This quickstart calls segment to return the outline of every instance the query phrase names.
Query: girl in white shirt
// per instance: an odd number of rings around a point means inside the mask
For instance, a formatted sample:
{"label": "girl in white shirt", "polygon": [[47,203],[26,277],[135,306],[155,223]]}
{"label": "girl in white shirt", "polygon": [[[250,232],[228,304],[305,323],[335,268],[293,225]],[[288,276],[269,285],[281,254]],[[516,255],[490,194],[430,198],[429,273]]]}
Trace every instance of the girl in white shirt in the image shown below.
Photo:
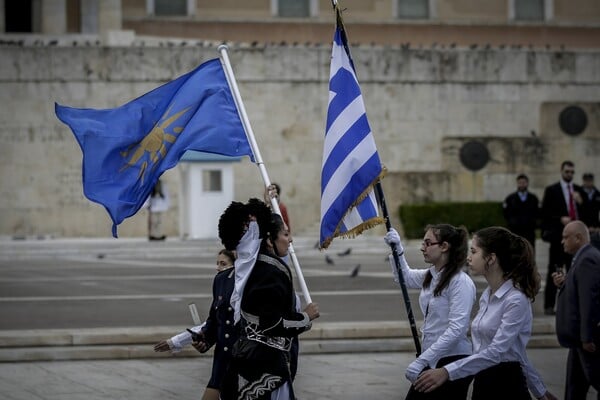
{"label": "girl in white shirt", "polygon": [[538,373],[529,363],[525,349],[531,334],[532,324],[532,311],[531,304],[540,288],[540,277],[535,264],[532,247],[525,239],[501,227],[489,227],[478,231],[473,238],[468,262],[473,274],[484,276],[488,284],[480,299],[479,310],[471,325],[471,334],[473,342],[473,355],[433,370],[425,371],[415,382],[415,389],[427,393],[447,382],[474,375],[472,399],[477,400],[509,399],[513,400],[530,399],[529,389],[538,399],[553,400],[557,398],[547,391]]}
{"label": "girl in white shirt", "polygon": [[[431,267],[424,269],[413,269],[408,266],[404,257],[401,240],[397,232],[392,228],[385,236],[385,240],[388,244],[395,243],[400,254],[400,263],[407,288],[420,288],[419,304],[425,318],[421,329],[423,353],[408,366],[405,375],[413,383],[423,370],[442,366],[471,354],[472,346],[467,336],[472,307],[476,298],[476,290],[472,279],[461,269],[465,264],[468,247],[468,233],[464,227],[457,228],[449,224],[427,225],[421,249],[424,259]],[[429,393],[418,392],[412,385],[406,398],[410,400],[423,399],[466,399],[471,377],[448,382]],[[392,269],[398,282],[397,269],[392,261]]]}

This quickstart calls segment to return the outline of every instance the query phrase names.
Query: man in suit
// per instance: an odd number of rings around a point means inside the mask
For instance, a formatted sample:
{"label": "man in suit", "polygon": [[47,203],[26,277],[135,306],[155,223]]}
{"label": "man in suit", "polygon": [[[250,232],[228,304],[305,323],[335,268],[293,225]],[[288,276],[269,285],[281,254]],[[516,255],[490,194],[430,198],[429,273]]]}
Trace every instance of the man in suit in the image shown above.
{"label": "man in suit", "polygon": [[570,222],[578,219],[578,204],[582,204],[582,188],[572,182],[575,171],[573,161],[564,161],[561,165],[561,177],[560,181],[546,187],[544,193],[542,203],[542,239],[550,244],[549,251],[549,261],[544,294],[544,307],[546,315],[553,315],[556,298],[556,287],[553,283],[552,273],[570,267],[571,256],[564,252],[561,243],[561,237],[564,226]]}
{"label": "man in suit", "polygon": [[583,202],[581,207],[582,215],[581,220],[587,225],[590,232],[600,229],[600,191],[594,186],[594,175],[591,173],[584,173],[582,177]]}
{"label": "man in suit", "polygon": [[516,177],[517,185],[517,191],[512,193],[506,197],[503,203],[503,213],[509,230],[523,237],[529,241],[531,245],[535,248],[535,231],[537,227],[539,214],[539,199],[532,193],[528,192],[529,179],[525,174],[521,174]]}
{"label": "man in suit", "polygon": [[600,397],[600,251],[594,247],[590,245],[589,231],[582,221],[573,221],[566,225],[562,234],[562,240],[564,251],[573,256],[572,265],[566,275],[557,272],[553,273],[554,284],[559,287],[557,303],[556,330],[559,343],[564,347],[569,348],[565,393],[565,400],[585,400],[590,386],[598,391],[598,400]]}
{"label": "man in suit", "polygon": [[584,194],[583,198],[583,202],[581,206],[581,219],[587,226],[590,232],[591,244],[600,250],[600,191],[594,186],[594,175],[591,173],[584,173],[582,177],[582,186]]}

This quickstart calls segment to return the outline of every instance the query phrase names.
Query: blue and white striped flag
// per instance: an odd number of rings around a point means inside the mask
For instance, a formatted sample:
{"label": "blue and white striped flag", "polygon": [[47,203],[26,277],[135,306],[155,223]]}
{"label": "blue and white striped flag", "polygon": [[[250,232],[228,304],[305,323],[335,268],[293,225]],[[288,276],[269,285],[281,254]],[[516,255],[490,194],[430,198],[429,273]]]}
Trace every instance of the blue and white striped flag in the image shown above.
{"label": "blue and white striped flag", "polygon": [[327,248],[335,236],[353,237],[365,230],[385,221],[379,215],[377,202],[373,188],[384,173],[367,118],[364,103],[348,47],[345,32],[338,22],[334,38],[330,71],[329,98],[321,177],[321,211],[320,248]]}

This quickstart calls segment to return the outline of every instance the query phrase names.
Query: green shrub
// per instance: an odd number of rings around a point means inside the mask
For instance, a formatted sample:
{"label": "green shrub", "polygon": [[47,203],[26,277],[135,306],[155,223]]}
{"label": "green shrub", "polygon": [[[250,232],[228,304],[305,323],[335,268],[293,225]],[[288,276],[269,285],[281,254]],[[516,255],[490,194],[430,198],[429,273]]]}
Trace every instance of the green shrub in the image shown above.
{"label": "green shrub", "polygon": [[404,235],[410,239],[423,238],[424,230],[428,224],[447,223],[457,226],[464,225],[471,233],[488,226],[505,226],[505,222],[502,211],[502,204],[499,202],[446,202],[442,203],[408,204],[399,206],[399,217],[404,229]]}

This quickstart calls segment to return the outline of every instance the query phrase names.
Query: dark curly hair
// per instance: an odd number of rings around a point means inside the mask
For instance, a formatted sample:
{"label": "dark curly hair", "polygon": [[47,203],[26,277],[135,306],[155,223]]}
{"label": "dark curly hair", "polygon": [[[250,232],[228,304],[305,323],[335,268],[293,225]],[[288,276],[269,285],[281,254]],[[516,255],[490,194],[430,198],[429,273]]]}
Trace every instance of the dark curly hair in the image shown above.
{"label": "dark curly hair", "polygon": [[256,198],[251,198],[246,205],[248,215],[254,216],[259,227],[259,236],[262,240],[267,237],[270,230],[270,225],[272,212],[270,208],[262,201]]}
{"label": "dark curly hair", "polygon": [[233,201],[225,210],[220,217],[218,224],[218,234],[225,249],[232,251],[235,250],[240,240],[244,233],[245,225],[249,219],[249,215],[246,206],[240,202]]}
{"label": "dark curly hair", "polygon": [[263,239],[268,236],[271,218],[271,212],[264,202],[255,198],[251,198],[246,204],[240,202],[234,201],[227,207],[219,219],[218,228],[218,235],[223,245],[226,249],[231,251],[235,250],[246,230],[251,216],[255,216],[259,229],[259,237]]}

